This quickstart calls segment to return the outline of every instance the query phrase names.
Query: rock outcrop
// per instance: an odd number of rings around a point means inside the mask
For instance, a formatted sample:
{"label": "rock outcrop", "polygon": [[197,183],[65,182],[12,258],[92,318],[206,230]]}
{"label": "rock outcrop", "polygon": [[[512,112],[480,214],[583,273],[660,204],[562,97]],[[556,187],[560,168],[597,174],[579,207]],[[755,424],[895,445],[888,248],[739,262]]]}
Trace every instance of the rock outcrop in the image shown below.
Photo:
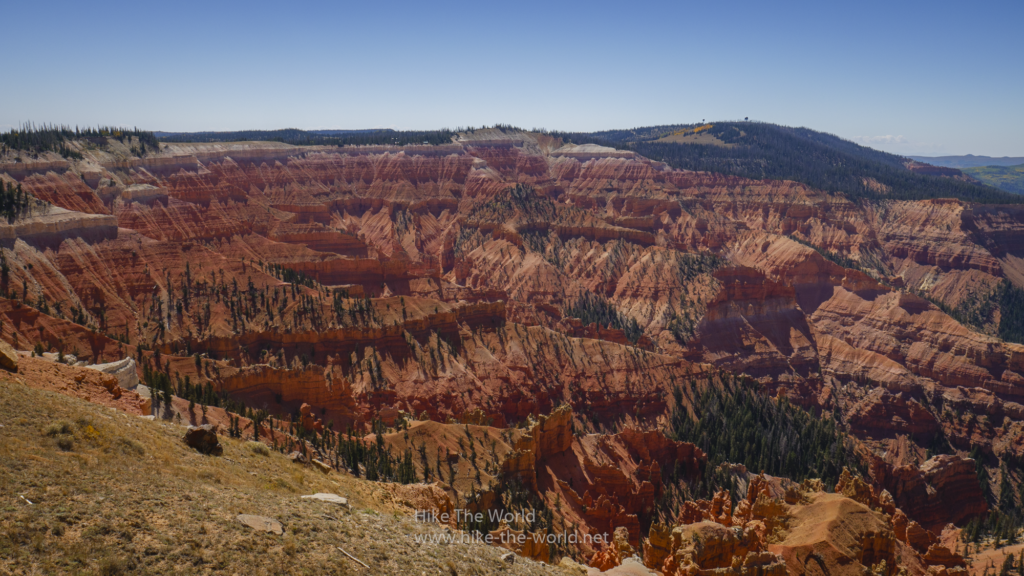
{"label": "rock outcrop", "polygon": [[218,440],[216,428],[213,425],[207,424],[200,426],[189,426],[185,434],[184,439],[185,443],[199,452],[204,454],[218,456],[223,455],[223,449]]}
{"label": "rock outcrop", "polygon": [[64,241],[70,238],[83,238],[91,242],[99,242],[104,240],[117,238],[117,220],[112,216],[104,214],[94,214],[70,211],[56,206],[51,206],[37,214],[33,214],[10,224],[0,224],[0,245],[7,248],[13,248],[16,240],[22,240],[30,245],[42,248],[56,248]]}
{"label": "rock outcrop", "polygon": [[791,511],[790,530],[783,542],[767,546],[769,550],[783,557],[790,573],[806,573],[814,564],[831,574],[834,566],[852,565],[870,568],[883,562],[893,570],[897,565],[897,541],[891,529],[882,516],[874,512],[865,505],[839,495],[822,494],[815,497],[810,504],[797,507]]}
{"label": "rock outcrop", "polygon": [[140,384],[137,372],[137,367],[134,359],[129,357],[119,361],[110,363],[89,365],[88,368],[114,376],[122,389],[129,390],[135,389]]}
{"label": "rock outcrop", "polygon": [[243,514],[239,514],[236,518],[239,522],[248,527],[261,532],[265,532],[280,536],[284,533],[283,525],[278,521],[272,518],[263,516]]}
{"label": "rock outcrop", "polygon": [[979,483],[974,460],[950,455],[938,455],[919,466],[908,465],[893,467],[886,464],[879,458],[872,459],[870,469],[874,482],[888,491],[897,505],[911,518],[938,535],[948,523],[958,524],[987,512],[988,506]]}
{"label": "rock outcrop", "polygon": [[18,372],[18,355],[16,350],[6,342],[0,341],[0,367],[10,372]]}
{"label": "rock outcrop", "polygon": [[79,366],[73,366],[40,357],[34,357],[28,352],[18,352],[17,377],[29,386],[79,398],[90,402],[119,410],[129,414],[144,416],[151,414],[151,401],[134,390],[126,390],[121,387],[117,378],[112,375]]}

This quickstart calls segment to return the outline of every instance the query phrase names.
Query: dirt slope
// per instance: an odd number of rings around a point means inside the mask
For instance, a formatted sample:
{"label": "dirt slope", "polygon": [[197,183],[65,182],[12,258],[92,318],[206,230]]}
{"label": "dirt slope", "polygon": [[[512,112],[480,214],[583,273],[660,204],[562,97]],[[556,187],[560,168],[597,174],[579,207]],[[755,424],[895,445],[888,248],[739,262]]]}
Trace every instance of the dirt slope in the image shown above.
{"label": "dirt slope", "polygon": [[[296,465],[279,453],[257,454],[243,442],[222,437],[223,457],[201,456],[182,442],[183,426],[151,420],[55,393],[39,390],[2,378],[0,382],[0,417],[4,440],[0,448],[0,490],[5,496],[0,509],[0,572],[16,574],[48,573],[139,574],[357,574],[368,573],[337,550],[338,545],[367,564],[375,574],[562,574],[557,570],[522,558],[510,568],[498,558],[503,550],[485,545],[416,543],[414,536],[439,533],[440,527],[414,522],[413,513],[393,486],[361,481],[339,473],[326,474]],[[259,533],[235,520],[240,513],[273,517],[284,525],[283,536]],[[351,509],[300,498],[317,492],[336,493],[349,498]],[[66,430],[52,436],[49,430],[66,424]],[[69,437],[73,438],[65,450],[57,442]]]}

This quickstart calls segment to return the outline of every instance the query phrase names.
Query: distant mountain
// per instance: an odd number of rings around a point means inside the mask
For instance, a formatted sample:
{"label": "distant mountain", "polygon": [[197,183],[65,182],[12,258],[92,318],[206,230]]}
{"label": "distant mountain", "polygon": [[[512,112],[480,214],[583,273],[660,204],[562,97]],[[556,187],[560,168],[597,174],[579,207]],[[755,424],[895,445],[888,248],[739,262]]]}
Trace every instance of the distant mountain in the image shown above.
{"label": "distant mountain", "polygon": [[1011,166],[1024,164],[1024,157],[999,157],[977,156],[968,154],[963,156],[945,156],[937,157],[915,156],[909,156],[911,159],[936,166],[955,168],[968,168],[986,166]]}
{"label": "distant mountain", "polygon": [[911,200],[931,198],[953,198],[982,203],[1021,203],[1020,197],[986,185],[908,169],[908,158],[861,146],[833,135],[808,129],[753,122],[715,122],[710,124],[660,126],[589,133],[552,133],[577,144],[592,143],[633,151],[648,158],[664,162],[675,168],[720,173],[755,179],[794,180],[825,191],[845,193],[851,199],[890,199]]}
{"label": "distant mountain", "polygon": [[1024,195],[1024,164],[1012,166],[998,166],[1000,165],[965,168],[961,171],[971,176],[984,183],[1001,189],[1010,192]]}

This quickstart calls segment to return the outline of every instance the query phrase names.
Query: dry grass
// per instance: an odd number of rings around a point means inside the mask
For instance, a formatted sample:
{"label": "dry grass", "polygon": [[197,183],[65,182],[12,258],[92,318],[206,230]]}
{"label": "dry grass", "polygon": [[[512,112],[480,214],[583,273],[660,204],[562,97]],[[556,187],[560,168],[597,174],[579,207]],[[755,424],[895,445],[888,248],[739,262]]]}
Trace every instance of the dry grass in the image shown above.
{"label": "dry grass", "polygon": [[[482,545],[431,545],[414,542],[412,534],[438,532],[437,526],[414,523],[411,510],[394,503],[385,487],[337,473],[328,475],[294,465],[278,452],[264,452],[248,443],[223,438],[224,457],[201,456],[182,443],[183,428],[171,423],[150,421],[80,400],[0,380],[0,574],[350,574],[559,574],[558,569],[519,558],[513,567],[506,567],[499,558],[506,550]],[[255,532],[234,520],[239,513],[273,516],[285,526],[284,537]],[[300,494],[331,491],[350,498],[351,511],[326,503],[299,499]],[[372,567],[365,570],[337,551],[339,545]]]}
{"label": "dry grass", "polygon": [[264,444],[260,442],[255,441],[251,441],[246,444],[247,446],[253,454],[264,456],[268,456],[270,452],[269,448]]}
{"label": "dry grass", "polygon": [[696,133],[698,134],[674,135],[670,135],[657,140],[657,142],[668,142],[686,144],[700,144],[721,146],[728,148],[735,147],[735,144],[728,144],[714,136],[708,133]]}

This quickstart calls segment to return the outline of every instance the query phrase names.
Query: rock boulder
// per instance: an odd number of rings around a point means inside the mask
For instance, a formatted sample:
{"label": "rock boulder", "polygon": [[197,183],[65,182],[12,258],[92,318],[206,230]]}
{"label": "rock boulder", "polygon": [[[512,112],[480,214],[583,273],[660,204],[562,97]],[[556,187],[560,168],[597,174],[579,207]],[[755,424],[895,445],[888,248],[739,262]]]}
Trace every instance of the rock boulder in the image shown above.
{"label": "rock boulder", "polygon": [[270,533],[277,535],[283,535],[283,527],[281,523],[272,518],[257,515],[239,514],[236,519],[243,524],[259,531]]}
{"label": "rock boulder", "polygon": [[12,372],[17,372],[18,368],[18,358],[17,353],[14,348],[4,341],[0,340],[0,368]]}
{"label": "rock boulder", "polygon": [[219,456],[223,454],[223,449],[219,442],[216,429],[213,425],[208,424],[200,426],[189,426],[184,437],[185,442],[191,447],[204,454]]}
{"label": "rock boulder", "polygon": [[300,498],[304,499],[317,500],[338,505],[347,508],[349,505],[347,498],[341,497],[335,494],[327,493],[318,493],[310,495],[304,495]]}

